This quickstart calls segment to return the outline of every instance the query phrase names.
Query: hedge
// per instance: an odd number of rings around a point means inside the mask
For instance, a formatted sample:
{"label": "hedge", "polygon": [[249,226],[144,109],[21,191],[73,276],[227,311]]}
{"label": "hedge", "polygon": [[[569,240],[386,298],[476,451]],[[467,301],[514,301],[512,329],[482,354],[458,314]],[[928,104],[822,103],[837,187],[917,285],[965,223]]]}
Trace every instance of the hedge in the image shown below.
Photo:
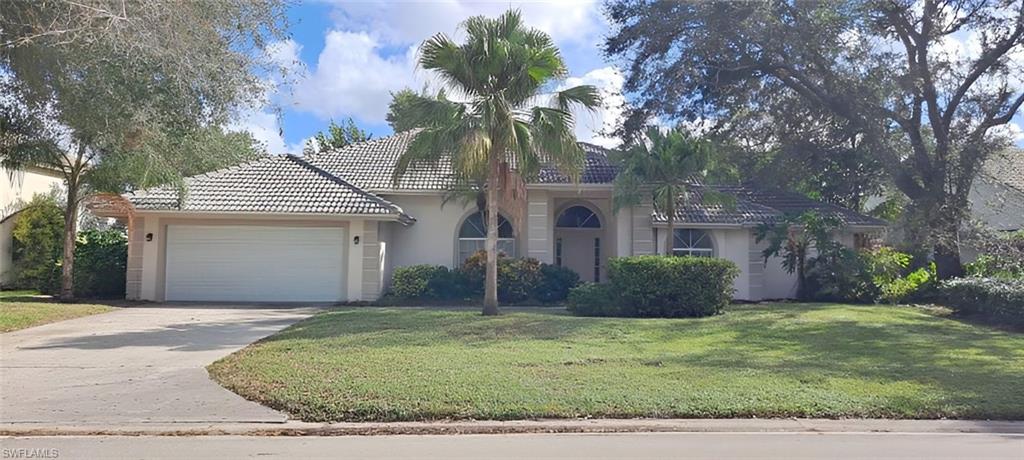
{"label": "hedge", "polygon": [[623,313],[643,317],[698,317],[718,314],[732,300],[734,292],[733,283],[740,272],[735,264],[725,259],[705,257],[645,256],[611,258],[609,262],[609,280],[613,292],[623,307]]}
{"label": "hedge", "polygon": [[626,312],[613,294],[610,285],[592,283],[588,282],[571,289],[568,294],[567,303],[567,309],[576,316],[633,316]]}
{"label": "hedge", "polygon": [[[481,251],[471,256],[455,271],[443,266],[418,265],[395,268],[389,294],[404,300],[453,300],[479,296],[483,294],[486,263],[486,253]],[[498,297],[501,302],[518,303],[534,300],[547,303],[564,301],[572,288],[579,283],[578,275],[570,269],[544,264],[533,258],[510,258],[501,256],[498,262]]]}
{"label": "hedge", "polygon": [[953,309],[958,313],[970,315],[981,315],[1010,322],[1024,324],[1024,279],[966,277],[943,281],[939,288],[939,296],[940,302]]}

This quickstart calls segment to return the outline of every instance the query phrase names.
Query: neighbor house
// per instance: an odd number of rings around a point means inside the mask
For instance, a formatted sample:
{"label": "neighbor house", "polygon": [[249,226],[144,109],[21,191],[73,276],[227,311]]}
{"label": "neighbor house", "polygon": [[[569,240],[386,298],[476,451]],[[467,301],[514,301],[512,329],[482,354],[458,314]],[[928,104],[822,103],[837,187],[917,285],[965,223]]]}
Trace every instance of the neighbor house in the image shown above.
{"label": "neighbor house", "polygon": [[17,170],[0,168],[0,288],[8,286],[12,282],[13,254],[13,244],[12,231],[24,204],[31,201],[35,194],[47,194],[63,187],[63,176],[57,171],[47,168],[30,166]]}
{"label": "neighbor house", "polygon": [[[973,221],[993,230],[1010,233],[1024,230],[1024,149],[1011,148],[993,156],[986,161],[973,183],[968,197],[970,205],[971,217]],[[964,262],[972,262],[978,257],[978,249],[969,243],[961,245],[961,257]]]}
{"label": "neighbor house", "polygon": [[[180,194],[173,188],[161,188],[124,195],[121,204],[92,205],[94,212],[129,220],[128,298],[160,301],[273,301],[326,302],[375,300],[386,290],[395,267],[419,264],[457,266],[471,254],[484,248],[485,228],[477,205],[443,200],[451,178],[444,166],[415,165],[395,182],[395,165],[416,133],[406,132],[304,157],[279,155],[187,179],[186,193]],[[604,148],[582,143],[587,156],[580,183],[571,183],[561,171],[545,167],[529,186],[518,229],[502,215],[499,221],[499,248],[508,254],[572,268],[586,281],[605,281],[608,257],[657,253],[664,239],[666,216],[648,204],[616,211],[612,206],[612,182],[617,172]],[[737,299],[752,300],[792,297],[796,279],[783,271],[776,259],[765,263],[761,253],[767,243],[754,241],[757,225],[811,209],[837,217],[846,224],[839,237],[851,247],[885,226],[882,221],[794,194],[748,186],[718,187],[736,197],[735,207],[692,205],[678,211],[673,253],[727,258],[742,269],[735,285]]]}

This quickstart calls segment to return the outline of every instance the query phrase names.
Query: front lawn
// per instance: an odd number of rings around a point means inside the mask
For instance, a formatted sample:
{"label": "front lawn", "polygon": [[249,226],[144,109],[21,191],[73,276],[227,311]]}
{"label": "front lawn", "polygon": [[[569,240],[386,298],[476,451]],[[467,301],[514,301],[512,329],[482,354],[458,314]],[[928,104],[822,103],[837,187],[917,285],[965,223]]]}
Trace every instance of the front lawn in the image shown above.
{"label": "front lawn", "polygon": [[115,308],[106,305],[90,304],[65,304],[53,302],[44,297],[39,297],[37,292],[31,291],[0,291],[0,333],[22,329],[48,323],[111,311]]}
{"label": "front lawn", "polygon": [[969,418],[1024,419],[1024,335],[1002,332],[937,316],[911,307],[789,304],[732,306],[724,315],[702,319],[650,319],[582,318],[547,309],[513,309],[501,317],[485,318],[475,311],[410,308],[347,308],[320,314],[212,364],[208,369],[214,378],[237,393],[308,421],[459,419],[511,419],[557,417],[812,417]]}

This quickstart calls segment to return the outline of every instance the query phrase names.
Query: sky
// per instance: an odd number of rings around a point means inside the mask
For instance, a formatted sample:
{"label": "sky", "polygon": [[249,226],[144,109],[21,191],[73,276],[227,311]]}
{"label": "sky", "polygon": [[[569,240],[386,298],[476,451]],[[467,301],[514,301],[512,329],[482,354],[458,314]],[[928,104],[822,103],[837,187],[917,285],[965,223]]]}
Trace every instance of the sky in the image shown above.
{"label": "sky", "polygon": [[[600,46],[609,29],[598,0],[505,1],[468,0],[336,1],[314,0],[293,4],[289,10],[291,39],[270,46],[271,57],[291,69],[293,77],[288,85],[276,84],[269,97],[279,110],[267,108],[247,112],[228,128],[248,131],[272,153],[300,153],[305,142],[332,120],[342,121],[350,117],[361,127],[379,138],[393,132],[384,120],[391,93],[404,88],[437,90],[438,86],[426,72],[416,66],[417,48],[424,40],[438,32],[457,38],[458,24],[469,17],[481,14],[494,17],[511,7],[520,9],[527,24],[550,34],[560,49],[570,71],[563,87],[589,83],[599,88],[605,97],[606,107],[595,114],[577,113],[577,138],[612,148],[619,142],[606,134],[621,120],[623,75],[601,55]],[[1024,148],[1024,114],[1019,114],[1007,131]],[[966,39],[964,43],[950,43],[950,49],[968,50],[971,44]]]}

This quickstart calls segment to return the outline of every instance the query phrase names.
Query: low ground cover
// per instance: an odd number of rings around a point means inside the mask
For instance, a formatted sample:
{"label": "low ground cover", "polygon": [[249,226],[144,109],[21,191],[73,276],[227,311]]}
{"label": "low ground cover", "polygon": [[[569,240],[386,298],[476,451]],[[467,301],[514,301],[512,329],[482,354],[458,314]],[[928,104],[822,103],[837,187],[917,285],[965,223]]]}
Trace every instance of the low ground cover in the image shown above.
{"label": "low ground cover", "polygon": [[35,291],[0,291],[0,332],[8,332],[58,321],[112,311],[114,307],[98,304],[66,304],[54,302],[47,297],[41,296]]}
{"label": "low ground cover", "polygon": [[318,315],[210,365],[211,376],[235,392],[308,421],[462,419],[510,419],[556,417],[756,417],[1024,418],[1024,334],[994,330],[909,307],[782,303],[730,306],[723,315],[699,319],[645,319],[576,317],[550,309],[514,309],[496,319],[483,317],[474,309],[384,308],[344,308]]}

